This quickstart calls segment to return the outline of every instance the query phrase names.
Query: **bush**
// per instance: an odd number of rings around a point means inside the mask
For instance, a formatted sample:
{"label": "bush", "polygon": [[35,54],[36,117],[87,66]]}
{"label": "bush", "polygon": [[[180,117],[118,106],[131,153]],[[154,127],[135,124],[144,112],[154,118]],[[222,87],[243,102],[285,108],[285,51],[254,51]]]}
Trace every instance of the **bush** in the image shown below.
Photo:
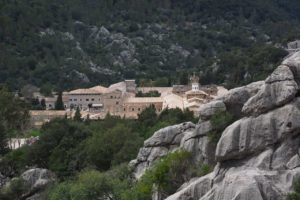
{"label": "bush", "polygon": [[293,189],[294,187],[294,192],[289,194],[287,198],[287,200],[300,200],[300,176],[294,183]]}
{"label": "bush", "polygon": [[218,112],[214,115],[212,116],[210,120],[211,124],[213,130],[208,134],[209,137],[211,142],[215,143],[219,143],[218,142],[223,132],[227,126],[234,122],[235,119],[234,118],[230,113],[226,111],[221,111],[223,112]]}
{"label": "bush", "polygon": [[166,196],[172,194],[185,182],[189,180],[193,177],[205,175],[211,171],[211,168],[207,165],[202,165],[198,163],[193,164],[192,157],[192,153],[185,151],[176,151],[176,152],[169,154],[156,163],[152,168],[148,170],[131,190],[125,196],[127,197],[124,199],[133,199],[146,200],[151,199],[152,190],[154,186],[158,191]]}
{"label": "bush", "polygon": [[54,200],[92,200],[121,199],[121,196],[124,190],[128,190],[130,184],[128,181],[128,175],[127,166],[121,164],[121,166],[112,170],[102,173],[98,171],[94,170],[87,170],[79,174],[75,180],[71,181],[62,182],[51,188],[45,193],[45,199]]}
{"label": "bush", "polygon": [[0,199],[3,200],[14,200],[21,199],[22,195],[24,195],[28,190],[29,192],[29,188],[25,182],[22,178],[16,178],[12,180],[11,180],[10,184],[1,188],[0,193]]}

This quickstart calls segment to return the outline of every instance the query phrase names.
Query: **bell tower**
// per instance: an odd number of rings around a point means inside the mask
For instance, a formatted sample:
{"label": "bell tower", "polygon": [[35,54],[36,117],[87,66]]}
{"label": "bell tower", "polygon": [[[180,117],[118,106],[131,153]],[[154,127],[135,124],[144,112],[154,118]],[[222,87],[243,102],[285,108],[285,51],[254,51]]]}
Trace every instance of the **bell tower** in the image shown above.
{"label": "bell tower", "polygon": [[194,75],[196,74],[194,72],[193,76],[190,77],[191,87],[192,85],[192,91],[199,91],[200,86],[199,81],[200,80],[198,76]]}

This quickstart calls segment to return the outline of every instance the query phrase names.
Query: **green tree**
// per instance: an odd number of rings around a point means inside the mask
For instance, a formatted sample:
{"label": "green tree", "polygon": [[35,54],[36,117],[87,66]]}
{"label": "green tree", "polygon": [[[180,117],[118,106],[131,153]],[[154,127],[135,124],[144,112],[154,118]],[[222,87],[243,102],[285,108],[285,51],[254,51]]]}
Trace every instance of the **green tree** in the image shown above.
{"label": "green tree", "polygon": [[138,121],[142,123],[146,126],[151,126],[155,124],[157,119],[157,115],[155,106],[153,104],[151,105],[145,109],[139,114],[138,115]]}
{"label": "green tree", "polygon": [[78,107],[77,106],[73,120],[74,119],[75,121],[79,121],[78,122],[82,120],[81,117],[80,108]]}
{"label": "green tree", "polygon": [[300,200],[300,178],[297,178],[295,182],[294,181],[293,189],[294,187],[294,192],[289,194],[287,198],[287,200]]}
{"label": "green tree", "polygon": [[235,119],[229,112],[225,111],[221,111],[216,113],[211,117],[210,122],[213,129],[208,135],[210,139],[211,142],[218,143],[219,140],[222,135],[222,133],[225,129],[228,126],[232,123],[233,123]]}
{"label": "green tree", "polygon": [[9,138],[15,137],[19,135],[23,135],[28,127],[29,117],[28,105],[15,96],[5,88],[0,88],[0,129],[1,133],[0,140],[0,154],[7,152],[7,143]]}
{"label": "green tree", "polygon": [[182,85],[188,85],[189,84],[189,80],[188,73],[187,72],[183,72],[182,74],[181,72],[179,79],[179,83]]}
{"label": "green tree", "polygon": [[43,110],[47,109],[46,108],[46,103],[45,99],[42,99],[40,103]]}
{"label": "green tree", "polygon": [[55,103],[55,110],[65,110],[65,109],[62,96],[62,92],[59,92],[57,98],[56,102]]}

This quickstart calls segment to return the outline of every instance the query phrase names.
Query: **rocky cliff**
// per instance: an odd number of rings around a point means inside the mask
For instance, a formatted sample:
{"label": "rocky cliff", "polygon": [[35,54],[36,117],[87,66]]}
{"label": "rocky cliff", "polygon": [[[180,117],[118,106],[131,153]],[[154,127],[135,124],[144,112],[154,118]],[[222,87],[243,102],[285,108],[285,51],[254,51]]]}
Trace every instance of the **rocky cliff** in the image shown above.
{"label": "rocky cliff", "polygon": [[[202,107],[200,111],[201,115],[198,124],[186,123],[165,128],[157,132],[145,142],[136,159],[131,162],[135,170],[135,175],[138,179],[147,168],[151,167],[155,160],[177,149],[184,149],[192,152],[194,159],[205,163],[216,164],[213,172],[203,177],[194,179],[184,185],[174,194],[168,197],[167,200],[190,200],[194,199],[209,200],[283,200],[292,189],[292,185],[295,178],[300,176],[300,99],[299,95],[300,71],[300,52],[296,52],[285,59],[265,81],[256,82],[249,85],[231,90],[224,96]],[[209,141],[208,134],[213,129],[210,120],[213,115],[220,111],[227,111],[238,120],[226,127],[216,146]]]}

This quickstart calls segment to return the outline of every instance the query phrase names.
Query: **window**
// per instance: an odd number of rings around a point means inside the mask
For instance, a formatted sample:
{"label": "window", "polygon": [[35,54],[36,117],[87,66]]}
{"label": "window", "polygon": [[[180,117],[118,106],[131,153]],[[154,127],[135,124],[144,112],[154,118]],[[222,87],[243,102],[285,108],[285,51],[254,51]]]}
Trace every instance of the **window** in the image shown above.
{"label": "window", "polygon": [[113,99],[113,96],[109,97],[112,99]]}
{"label": "window", "polygon": [[77,99],[74,99],[74,101],[77,101]]}
{"label": "window", "polygon": [[86,99],[86,101],[89,101],[89,99]]}
{"label": "window", "polygon": [[69,101],[72,101],[72,99],[69,99]]}
{"label": "window", "polygon": [[138,112],[139,111],[142,109],[138,108]]}
{"label": "window", "polygon": [[124,108],[124,111],[126,111],[126,108]]}
{"label": "window", "polygon": [[94,98],[92,98],[91,101],[94,101]]}
{"label": "window", "polygon": [[50,109],[52,106],[50,103],[49,105]]}
{"label": "window", "polygon": [[82,99],[79,100],[82,101]]}
{"label": "window", "polygon": [[132,111],[134,111],[134,108],[132,108]]}
{"label": "window", "polygon": [[119,105],[119,102],[117,100],[116,105]]}

